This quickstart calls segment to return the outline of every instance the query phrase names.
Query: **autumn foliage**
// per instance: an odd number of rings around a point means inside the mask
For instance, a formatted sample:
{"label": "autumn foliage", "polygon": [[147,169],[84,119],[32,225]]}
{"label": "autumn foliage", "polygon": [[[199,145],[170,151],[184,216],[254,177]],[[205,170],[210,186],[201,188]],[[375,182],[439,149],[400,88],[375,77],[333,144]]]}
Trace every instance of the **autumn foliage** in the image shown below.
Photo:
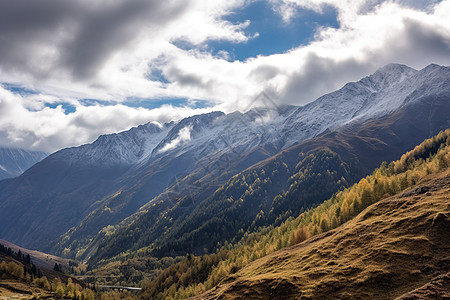
{"label": "autumn foliage", "polygon": [[[337,227],[351,219],[372,204],[384,198],[394,195],[415,184],[429,174],[438,172],[450,166],[450,128],[434,137],[426,140],[411,151],[403,155],[400,159],[389,164],[384,163],[369,176],[365,177],[351,187],[336,193],[331,198],[315,208],[305,211],[296,218],[290,218],[277,227],[270,226],[262,228],[256,233],[244,233],[241,241],[233,245],[226,243],[217,254],[205,255],[201,257],[187,258],[169,268],[170,272],[164,271],[154,280],[146,284],[144,297],[148,299],[182,299],[196,295],[215,286],[225,278],[238,270],[250,262],[282,248],[291,245],[304,241],[313,235],[321,233]],[[198,274],[192,271],[192,266],[200,267],[204,280],[199,283]]]}

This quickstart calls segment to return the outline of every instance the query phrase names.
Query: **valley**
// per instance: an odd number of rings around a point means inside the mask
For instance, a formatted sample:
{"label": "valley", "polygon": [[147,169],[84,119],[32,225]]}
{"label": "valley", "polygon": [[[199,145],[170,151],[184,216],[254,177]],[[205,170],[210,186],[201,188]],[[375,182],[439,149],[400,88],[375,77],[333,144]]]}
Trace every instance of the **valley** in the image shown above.
{"label": "valley", "polygon": [[168,1],[146,0],[17,0],[0,2],[0,300],[360,300],[450,300],[450,0],[180,0]]}

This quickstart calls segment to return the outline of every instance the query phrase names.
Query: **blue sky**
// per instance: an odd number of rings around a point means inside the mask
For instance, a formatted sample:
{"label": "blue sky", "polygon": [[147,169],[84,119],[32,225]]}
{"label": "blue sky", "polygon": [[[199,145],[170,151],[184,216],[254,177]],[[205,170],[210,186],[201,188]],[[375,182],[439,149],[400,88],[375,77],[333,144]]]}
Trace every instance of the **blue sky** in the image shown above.
{"label": "blue sky", "polygon": [[[229,41],[218,41],[214,40],[206,42],[206,51],[216,55],[221,51],[227,51],[231,60],[238,60],[242,61],[248,58],[263,55],[267,56],[272,54],[283,53],[289,50],[309,43],[313,38],[318,27],[339,27],[336,10],[331,7],[325,7],[320,13],[305,9],[298,8],[294,17],[288,22],[283,21],[282,16],[274,10],[273,5],[266,1],[255,1],[235,11],[224,17],[224,19],[234,24],[250,21],[249,25],[244,31],[247,36],[251,37],[248,41],[240,43]],[[180,41],[175,41],[174,44],[181,48],[189,50],[196,48],[194,45]]]}
{"label": "blue sky", "polygon": [[212,41],[208,43],[208,50],[215,54],[222,49],[229,52],[231,58],[242,61],[250,57],[255,57],[259,55],[268,55],[282,53],[299,46],[308,44],[312,39],[318,27],[339,27],[336,10],[331,7],[325,8],[321,14],[313,11],[299,8],[296,15],[291,19],[289,23],[284,22],[280,14],[276,13],[271,4],[265,1],[258,1],[248,5],[244,8],[234,12],[224,19],[234,23],[244,22],[249,19],[250,25],[244,30],[248,36],[258,35],[244,43],[236,43]]}

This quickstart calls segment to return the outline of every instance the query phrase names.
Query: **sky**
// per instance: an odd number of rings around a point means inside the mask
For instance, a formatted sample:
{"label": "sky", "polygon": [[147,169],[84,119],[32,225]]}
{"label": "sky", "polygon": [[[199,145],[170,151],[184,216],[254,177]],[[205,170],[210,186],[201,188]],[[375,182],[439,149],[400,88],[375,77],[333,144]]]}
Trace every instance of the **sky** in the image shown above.
{"label": "sky", "polygon": [[343,86],[346,82],[356,81],[389,63],[401,63],[420,69],[431,63],[450,65],[450,1],[418,0],[167,0],[38,0],[0,0],[0,147],[15,147],[49,152],[94,141],[101,134],[117,132],[152,121],[163,123],[196,114],[219,110],[226,112],[249,109],[262,92],[278,104],[304,105]]}

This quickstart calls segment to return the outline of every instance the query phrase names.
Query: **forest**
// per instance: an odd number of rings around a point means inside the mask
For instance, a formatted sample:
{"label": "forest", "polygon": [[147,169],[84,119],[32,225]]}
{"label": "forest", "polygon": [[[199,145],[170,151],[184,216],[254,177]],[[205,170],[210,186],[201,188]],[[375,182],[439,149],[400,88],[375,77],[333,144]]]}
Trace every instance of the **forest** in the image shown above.
{"label": "forest", "polygon": [[[15,252],[10,248],[0,244],[0,254],[4,254],[0,258],[0,278],[3,280],[10,280],[22,282],[32,287],[38,287],[48,292],[46,296],[50,295],[58,299],[92,300],[100,298],[100,294],[93,291],[80,282],[76,281],[60,272],[61,267],[55,264],[54,272],[38,268],[33,262],[29,254],[23,253],[21,251]],[[38,294],[34,293],[32,295],[33,299],[38,299],[42,297]]]}
{"label": "forest", "polygon": [[[242,239],[245,232],[255,232],[268,224],[279,225],[291,216],[296,216],[304,210],[317,205],[330,197],[335,191],[347,187],[356,179],[349,166],[335,153],[327,148],[317,151],[311,151],[306,154],[300,153],[290,168],[283,156],[260,169],[251,169],[233,176],[226,184],[216,190],[214,194],[196,207],[174,207],[163,214],[159,215],[160,210],[155,208],[141,213],[136,220],[129,221],[119,228],[113,228],[105,236],[90,264],[94,266],[121,259],[124,253],[123,249],[131,249],[128,253],[127,259],[135,257],[138,251],[140,257],[149,256],[161,258],[183,256],[190,253],[197,255],[215,252],[228,242],[234,244]],[[318,190],[315,186],[322,186]]]}
{"label": "forest", "polygon": [[337,227],[354,217],[373,203],[396,194],[417,183],[429,174],[438,172],[450,167],[450,128],[436,136],[426,140],[411,151],[403,155],[400,159],[389,164],[385,162],[371,174],[352,186],[336,193],[328,200],[316,207],[305,211],[295,218],[291,217],[277,227],[265,227],[254,233],[244,233],[240,241],[234,245],[226,242],[216,254],[207,254],[195,257],[189,255],[184,259],[166,269],[153,280],[146,283],[144,295],[145,299],[182,299],[199,294],[213,287],[227,277],[231,275],[250,262],[282,248],[302,241],[310,237]]}

